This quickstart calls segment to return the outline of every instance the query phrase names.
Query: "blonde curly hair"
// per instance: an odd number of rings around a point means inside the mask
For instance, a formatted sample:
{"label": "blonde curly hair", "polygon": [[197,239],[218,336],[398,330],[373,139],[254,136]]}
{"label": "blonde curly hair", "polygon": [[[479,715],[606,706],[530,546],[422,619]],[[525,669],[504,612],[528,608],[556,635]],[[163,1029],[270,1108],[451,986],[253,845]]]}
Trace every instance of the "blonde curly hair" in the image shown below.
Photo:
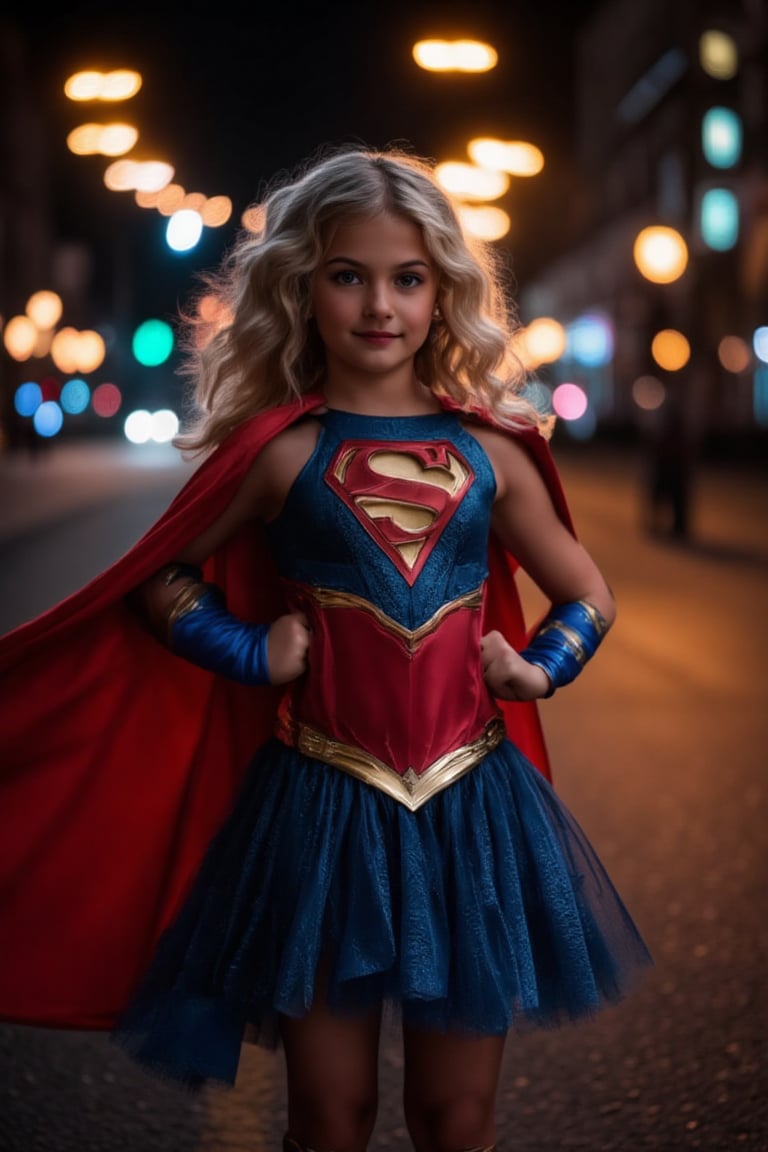
{"label": "blonde curly hair", "polygon": [[241,235],[217,272],[201,276],[201,306],[182,316],[182,373],[193,383],[192,410],[187,428],[175,441],[179,447],[194,454],[213,448],[249,417],[323,386],[324,348],[308,317],[312,277],[320,263],[333,228],[344,218],[371,218],[385,211],[418,224],[438,273],[439,317],[414,362],[418,379],[438,396],[447,397],[468,413],[482,408],[505,427],[537,426],[540,416],[521,392],[527,376],[512,347],[516,321],[498,253],[464,234],[451,200],[436,182],[431,163],[400,148],[347,147],[317,156],[292,177],[274,183],[258,208],[262,230]]}

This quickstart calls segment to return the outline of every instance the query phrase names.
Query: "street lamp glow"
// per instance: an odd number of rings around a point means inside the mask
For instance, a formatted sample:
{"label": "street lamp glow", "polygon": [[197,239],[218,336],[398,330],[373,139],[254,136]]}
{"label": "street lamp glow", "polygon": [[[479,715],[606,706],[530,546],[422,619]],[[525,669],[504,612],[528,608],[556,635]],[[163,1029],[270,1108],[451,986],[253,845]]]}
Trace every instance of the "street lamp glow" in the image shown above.
{"label": "street lamp glow", "polygon": [[654,283],[670,283],[680,278],[688,264],[688,251],[686,243],[681,234],[672,228],[664,226],[651,226],[643,229],[637,236],[634,243],[633,254],[636,265],[643,276]]}
{"label": "street lamp glow", "polygon": [[44,331],[54,328],[62,314],[63,304],[60,296],[55,292],[48,290],[40,290],[29,297],[25,309],[27,316],[31,319],[38,331]]}
{"label": "street lamp glow", "polygon": [[738,51],[735,41],[726,33],[716,30],[707,30],[701,36],[699,42],[699,59],[702,69],[713,78],[723,80],[731,79],[736,73],[738,69]]}
{"label": "street lamp glow", "polygon": [[451,195],[472,200],[494,200],[503,195],[509,188],[509,176],[502,172],[462,162],[449,161],[438,164],[435,170],[435,177],[442,188]]}
{"label": "street lamp glow", "polygon": [[566,346],[566,334],[562,324],[553,318],[547,317],[538,317],[529,323],[521,333],[523,354],[525,362],[531,366],[535,366],[556,361],[562,356]]}
{"label": "street lamp glow", "polygon": [[181,209],[173,214],[169,219],[166,229],[166,242],[173,251],[181,252],[188,251],[195,247],[201,236],[203,228],[203,222],[199,213],[190,209]]}
{"label": "street lamp glow", "polygon": [[27,316],[18,315],[11,318],[5,326],[3,333],[3,339],[6,350],[13,359],[20,362],[29,359],[33,354],[38,336],[38,331],[32,320]]}
{"label": "street lamp glow", "polygon": [[207,199],[201,210],[201,216],[206,227],[220,227],[228,221],[232,214],[232,201],[228,196],[218,195]]}
{"label": "street lamp glow", "polygon": [[687,364],[690,358],[690,343],[682,333],[674,329],[665,329],[656,333],[652,341],[651,350],[654,359],[659,366],[666,371],[679,371]]}
{"label": "street lamp glow", "polygon": [[65,83],[64,92],[68,99],[78,102],[99,100],[108,101],[120,101],[132,98],[142,87],[142,75],[134,70],[121,69],[106,73],[96,70],[84,70],[70,76]]}
{"label": "street lamp glow", "polygon": [[131,150],[138,140],[138,130],[131,125],[120,123],[112,123],[105,125],[93,123],[88,123],[79,126],[71,131],[67,137],[67,148],[76,155],[87,155],[100,154],[110,156],[123,155]]}
{"label": "street lamp glow", "polygon": [[415,62],[422,68],[429,71],[454,71],[476,73],[488,71],[495,67],[498,60],[498,54],[492,46],[483,42],[465,39],[452,41],[434,39],[419,41],[413,46],[412,53]]}
{"label": "street lamp glow", "polygon": [[465,204],[460,204],[457,210],[462,225],[466,232],[480,240],[493,241],[500,239],[509,232],[511,225],[510,217],[502,208],[486,205],[481,206]]}
{"label": "street lamp glow", "polygon": [[110,191],[133,191],[154,192],[159,191],[169,184],[174,174],[174,169],[170,164],[160,161],[119,160],[108,166],[103,177],[105,185]]}
{"label": "street lamp glow", "polygon": [[479,166],[500,170],[519,177],[529,177],[537,174],[544,168],[544,156],[540,149],[534,145],[523,141],[505,141],[493,138],[475,138],[468,143],[468,152],[472,160]]}

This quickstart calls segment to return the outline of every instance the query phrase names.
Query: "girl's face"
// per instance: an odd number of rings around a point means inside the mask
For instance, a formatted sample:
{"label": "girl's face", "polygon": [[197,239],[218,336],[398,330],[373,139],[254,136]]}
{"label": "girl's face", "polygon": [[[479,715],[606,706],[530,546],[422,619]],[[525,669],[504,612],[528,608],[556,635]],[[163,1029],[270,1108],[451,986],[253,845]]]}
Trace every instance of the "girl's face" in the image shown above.
{"label": "girl's face", "polygon": [[313,278],[311,290],[311,310],[325,348],[329,377],[340,372],[349,377],[351,373],[371,378],[413,373],[413,358],[428,336],[437,294],[437,272],[427,251],[420,228],[411,221],[385,212],[369,219],[351,218],[339,224]]}

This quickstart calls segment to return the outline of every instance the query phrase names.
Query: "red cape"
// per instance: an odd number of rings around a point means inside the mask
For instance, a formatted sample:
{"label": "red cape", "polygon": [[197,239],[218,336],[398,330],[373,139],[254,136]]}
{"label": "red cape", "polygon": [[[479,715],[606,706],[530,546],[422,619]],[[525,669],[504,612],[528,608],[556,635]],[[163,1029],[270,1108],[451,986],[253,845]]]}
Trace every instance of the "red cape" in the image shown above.
{"label": "red cape", "polygon": [[[150,635],[126,602],[126,594],[172,559],[222,513],[235,494],[256,453],[270,438],[324,401],[315,395],[257,416],[232,434],[196,471],[153,527],[117,562],[75,594],[0,640],[0,1019],[51,1027],[110,1029],[142,974],[162,930],[173,918],[210,841],[230,809],[254,749],[271,734],[279,691],[242,686],[212,675],[170,654]],[[251,523],[205,563],[205,576],[224,588],[230,610],[246,619],[267,621],[281,612],[278,584],[259,528]],[[514,583],[515,560],[492,541],[485,629],[499,628],[515,646],[524,644],[526,631]],[[549,767],[536,704],[502,704],[511,738],[549,779]],[[548,444],[533,430],[521,435],[541,470],[562,520],[573,530]]]}

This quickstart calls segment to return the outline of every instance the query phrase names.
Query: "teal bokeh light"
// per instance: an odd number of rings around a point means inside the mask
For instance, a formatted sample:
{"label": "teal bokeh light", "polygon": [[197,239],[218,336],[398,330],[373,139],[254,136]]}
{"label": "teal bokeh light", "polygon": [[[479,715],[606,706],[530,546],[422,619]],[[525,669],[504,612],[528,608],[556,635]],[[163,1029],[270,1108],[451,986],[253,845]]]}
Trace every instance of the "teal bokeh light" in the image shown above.
{"label": "teal bokeh light", "polygon": [[715,168],[724,169],[731,168],[740,161],[742,148],[742,121],[736,112],[729,108],[717,106],[709,109],[704,116],[702,122],[702,148],[707,162]]}
{"label": "teal bokeh light", "polygon": [[79,414],[85,411],[90,401],[90,389],[86,382],[79,378],[72,378],[65,383],[61,391],[60,404],[65,413],[72,414]]}
{"label": "teal bokeh light", "polygon": [[133,356],[141,364],[148,367],[161,365],[167,361],[173,351],[174,341],[173,332],[170,326],[162,320],[150,319],[142,323],[134,333],[132,343]]}
{"label": "teal bokeh light", "polygon": [[725,188],[712,188],[705,193],[701,202],[700,220],[701,236],[707,246],[716,251],[726,251],[731,249],[737,244],[739,233],[739,203],[733,192]]}

